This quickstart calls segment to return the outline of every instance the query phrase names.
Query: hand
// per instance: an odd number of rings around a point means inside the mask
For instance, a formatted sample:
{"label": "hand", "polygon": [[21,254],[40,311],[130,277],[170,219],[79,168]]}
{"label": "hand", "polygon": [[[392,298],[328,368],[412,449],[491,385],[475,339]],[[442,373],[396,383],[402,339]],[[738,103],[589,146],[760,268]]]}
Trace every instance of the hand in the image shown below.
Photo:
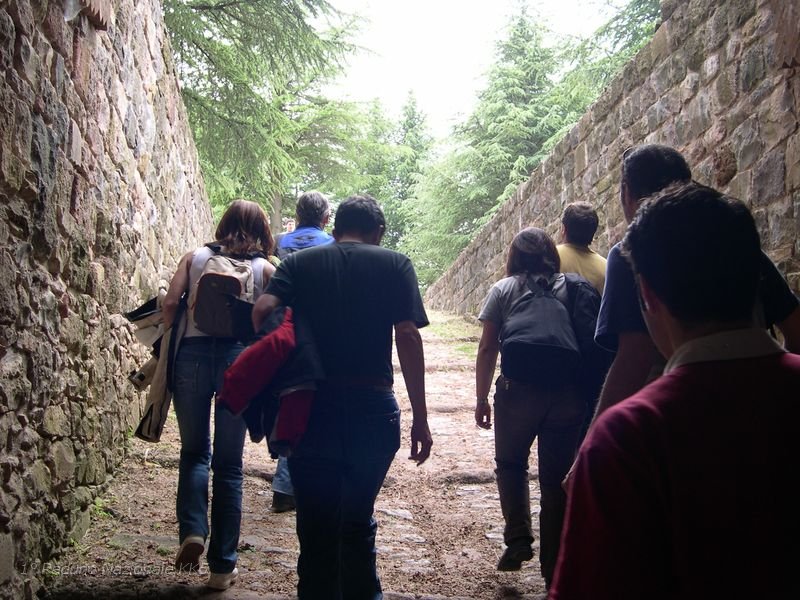
{"label": "hand", "polygon": [[425,462],[430,455],[432,446],[432,437],[426,420],[420,423],[414,420],[411,430],[411,452],[409,459],[414,461],[419,465]]}
{"label": "hand", "polygon": [[572,477],[573,477],[576,464],[577,463],[573,462],[569,470],[562,481],[561,486],[564,491],[568,493],[569,484]]}
{"label": "hand", "polygon": [[483,429],[491,429],[491,406],[487,400],[483,401],[479,400],[476,405],[475,412],[475,418],[477,426]]}

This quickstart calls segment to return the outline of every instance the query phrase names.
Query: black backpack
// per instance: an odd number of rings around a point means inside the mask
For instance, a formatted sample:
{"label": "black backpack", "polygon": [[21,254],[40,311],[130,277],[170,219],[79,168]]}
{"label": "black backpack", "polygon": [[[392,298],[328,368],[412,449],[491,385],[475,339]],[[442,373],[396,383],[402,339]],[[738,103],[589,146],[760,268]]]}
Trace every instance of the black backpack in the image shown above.
{"label": "black backpack", "polygon": [[526,283],[528,289],[513,305],[500,331],[501,373],[508,379],[525,383],[550,384],[561,384],[577,377],[581,362],[581,348],[574,329],[570,312],[566,277],[558,272],[550,278],[527,276]]}

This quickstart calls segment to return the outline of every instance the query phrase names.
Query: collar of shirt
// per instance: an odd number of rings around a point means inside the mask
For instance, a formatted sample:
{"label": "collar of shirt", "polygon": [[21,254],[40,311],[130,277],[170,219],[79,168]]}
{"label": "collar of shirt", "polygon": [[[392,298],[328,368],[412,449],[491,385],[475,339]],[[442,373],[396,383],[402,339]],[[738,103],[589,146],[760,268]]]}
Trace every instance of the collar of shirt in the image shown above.
{"label": "collar of shirt", "polygon": [[781,346],[762,329],[756,328],[745,328],[725,331],[697,338],[686,342],[677,349],[664,368],[665,375],[677,367],[691,363],[752,358],[785,352]]}
{"label": "collar of shirt", "polygon": [[588,254],[595,254],[597,253],[587,246],[582,246],[567,242],[565,242],[560,245],[563,246],[568,247],[578,252]]}

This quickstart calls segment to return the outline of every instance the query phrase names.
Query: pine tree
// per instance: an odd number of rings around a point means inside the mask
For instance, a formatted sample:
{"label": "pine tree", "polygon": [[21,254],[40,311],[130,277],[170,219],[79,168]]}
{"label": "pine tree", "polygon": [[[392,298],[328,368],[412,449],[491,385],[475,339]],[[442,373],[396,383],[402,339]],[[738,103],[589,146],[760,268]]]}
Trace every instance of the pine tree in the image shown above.
{"label": "pine tree", "polygon": [[303,125],[293,121],[286,108],[296,100],[292,93],[301,88],[299,82],[310,83],[326,77],[350,48],[337,26],[324,33],[317,30],[311,22],[334,21],[341,16],[324,0],[164,0],[164,16],[182,85],[183,96],[212,203],[223,206],[236,196],[245,196],[269,206],[272,199],[281,195],[300,168],[294,151]]}

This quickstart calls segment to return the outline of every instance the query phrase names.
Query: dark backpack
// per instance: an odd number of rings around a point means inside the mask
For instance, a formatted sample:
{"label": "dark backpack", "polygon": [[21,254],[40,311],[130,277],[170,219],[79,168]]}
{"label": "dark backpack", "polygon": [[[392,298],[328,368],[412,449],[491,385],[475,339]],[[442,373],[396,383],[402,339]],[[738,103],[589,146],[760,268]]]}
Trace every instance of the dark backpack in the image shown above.
{"label": "dark backpack", "polygon": [[566,277],[558,272],[550,278],[527,276],[526,283],[528,289],[513,305],[500,331],[501,373],[508,379],[525,383],[558,384],[573,380],[577,375],[581,361],[581,350],[572,322]]}

